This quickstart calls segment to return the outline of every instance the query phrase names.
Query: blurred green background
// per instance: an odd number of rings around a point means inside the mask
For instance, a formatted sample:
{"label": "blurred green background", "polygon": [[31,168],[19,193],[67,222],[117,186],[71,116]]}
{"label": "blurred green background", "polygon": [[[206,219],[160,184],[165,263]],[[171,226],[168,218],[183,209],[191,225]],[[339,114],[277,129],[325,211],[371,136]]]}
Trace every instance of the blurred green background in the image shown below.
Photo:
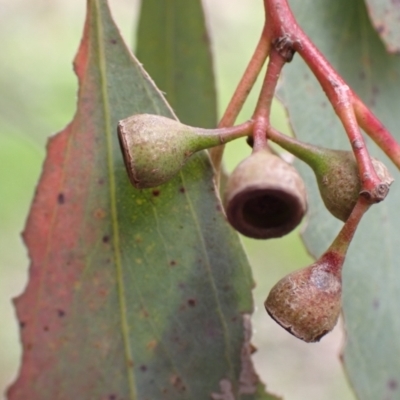
{"label": "blurred green background", "polygon": [[[0,399],[6,387],[16,377],[21,353],[18,330],[11,299],[22,292],[26,283],[29,262],[26,250],[20,237],[43,162],[47,137],[64,128],[73,117],[76,104],[77,80],[72,68],[72,61],[79,44],[84,20],[86,2],[82,0],[0,0],[0,38],[2,45],[0,60],[0,319]],[[243,239],[252,265],[257,286],[254,292],[256,311],[253,317],[254,325],[253,342],[258,349],[254,357],[257,370],[272,392],[283,395],[286,400],[355,400],[338,359],[344,336],[341,324],[318,344],[302,343],[277,326],[264,311],[263,302],[269,290],[279,278],[291,271],[306,265],[311,261],[300,241],[298,232],[281,239],[266,241],[254,241]],[[215,67],[219,97],[219,113],[223,111],[253,51],[263,24],[262,0],[204,0],[215,57]],[[109,0],[113,14],[128,44],[134,43],[139,0]],[[228,145],[225,158],[229,171],[251,151],[242,140]],[[276,102],[273,108],[272,123],[285,133],[290,131],[286,116],[280,105]],[[240,121],[247,119],[252,113],[257,97],[253,93],[240,116]]]}

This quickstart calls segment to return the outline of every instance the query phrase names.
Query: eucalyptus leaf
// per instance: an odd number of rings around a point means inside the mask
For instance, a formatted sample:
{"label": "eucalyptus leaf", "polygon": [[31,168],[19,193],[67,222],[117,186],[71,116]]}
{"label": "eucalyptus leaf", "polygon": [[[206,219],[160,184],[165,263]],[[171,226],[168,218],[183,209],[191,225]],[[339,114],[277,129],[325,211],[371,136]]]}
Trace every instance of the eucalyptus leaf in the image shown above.
{"label": "eucalyptus leaf", "polygon": [[209,39],[201,0],[176,0],[172,2],[167,0],[146,0],[142,2],[137,38],[136,52],[138,57],[159,88],[164,92],[169,103],[181,121],[189,125],[209,128],[216,127],[216,96],[213,67]]}

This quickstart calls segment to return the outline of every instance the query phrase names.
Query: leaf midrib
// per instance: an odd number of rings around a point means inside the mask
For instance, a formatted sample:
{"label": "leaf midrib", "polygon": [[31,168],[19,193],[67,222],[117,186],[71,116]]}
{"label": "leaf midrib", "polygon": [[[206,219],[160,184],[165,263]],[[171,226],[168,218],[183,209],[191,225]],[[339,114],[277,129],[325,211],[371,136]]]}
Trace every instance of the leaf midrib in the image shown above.
{"label": "leaf midrib", "polygon": [[129,363],[133,361],[132,353],[129,342],[130,332],[129,325],[126,317],[127,313],[127,307],[125,299],[125,288],[123,279],[119,231],[118,215],[116,197],[116,185],[114,169],[113,146],[112,141],[110,107],[107,84],[107,79],[104,44],[104,30],[102,24],[101,11],[101,7],[108,7],[104,4],[100,5],[101,0],[94,0],[96,9],[97,44],[99,59],[99,69],[100,73],[101,89],[104,118],[105,134],[107,142],[107,156],[110,193],[110,203],[113,235],[112,235],[117,281],[117,288],[120,307],[121,321],[121,327],[125,353],[127,377],[129,386],[130,398],[133,400],[137,400],[137,393],[134,373],[128,368]]}

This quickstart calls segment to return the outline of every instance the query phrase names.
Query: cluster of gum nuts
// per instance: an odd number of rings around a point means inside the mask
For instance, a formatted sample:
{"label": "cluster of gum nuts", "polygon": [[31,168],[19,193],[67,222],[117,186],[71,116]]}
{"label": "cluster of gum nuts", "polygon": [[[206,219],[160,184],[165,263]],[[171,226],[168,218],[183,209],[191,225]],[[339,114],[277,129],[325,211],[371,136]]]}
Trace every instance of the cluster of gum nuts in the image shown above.
{"label": "cluster of gum nuts", "polygon": [[[294,167],[286,162],[267,145],[253,149],[252,153],[238,165],[228,179],[225,190],[224,205],[228,222],[240,233],[251,238],[264,239],[281,237],[294,229],[301,221],[307,210],[307,196],[303,181]],[[120,121],[118,127],[118,135],[126,168],[131,182],[138,189],[154,187],[166,183],[181,169],[191,155],[198,151],[217,146],[240,137],[248,136],[251,131],[251,122],[234,128],[208,129],[190,127],[172,119],[156,115],[138,114]],[[265,302],[266,311],[274,320],[293,335],[307,342],[318,341],[335,326],[341,311],[341,294],[342,290],[341,273],[347,247],[333,245],[312,265],[285,276],[272,288]],[[270,139],[309,165],[315,173],[322,200],[332,215],[345,222],[350,216],[357,202],[361,188],[357,164],[352,152],[328,149],[317,147],[277,133]],[[373,164],[379,178],[389,186],[393,180],[385,166],[374,158]]]}

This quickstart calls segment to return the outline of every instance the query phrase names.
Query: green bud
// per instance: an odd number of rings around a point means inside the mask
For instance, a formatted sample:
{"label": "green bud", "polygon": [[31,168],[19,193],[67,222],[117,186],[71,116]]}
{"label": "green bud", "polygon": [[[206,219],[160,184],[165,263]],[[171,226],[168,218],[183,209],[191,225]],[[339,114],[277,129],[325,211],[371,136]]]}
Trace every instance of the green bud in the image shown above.
{"label": "green bud", "polygon": [[[362,185],[359,175],[359,170],[353,152],[349,151],[333,150],[315,146],[301,142],[293,138],[278,134],[273,134],[270,139],[309,165],[314,171],[322,199],[327,209],[337,218],[343,221],[347,220],[357,201],[361,190]],[[384,184],[390,185],[394,181],[385,165],[376,159],[372,158],[373,165],[378,176]]]}
{"label": "green bud", "polygon": [[183,166],[191,155],[198,151],[218,145],[248,134],[251,124],[247,123],[237,127],[212,130],[192,127],[183,124],[176,120],[157,115],[143,114],[138,114],[120,121],[118,125],[118,135],[126,168],[131,182],[136,188],[148,188],[160,185],[171,179]]}

